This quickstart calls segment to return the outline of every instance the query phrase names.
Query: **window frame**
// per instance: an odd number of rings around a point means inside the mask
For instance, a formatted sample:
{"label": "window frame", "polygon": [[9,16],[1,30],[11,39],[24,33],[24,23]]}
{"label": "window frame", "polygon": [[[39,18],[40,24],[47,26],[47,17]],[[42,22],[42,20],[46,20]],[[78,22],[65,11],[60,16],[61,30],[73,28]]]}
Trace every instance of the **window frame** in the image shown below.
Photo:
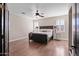
{"label": "window frame", "polygon": [[56,31],[57,33],[64,32],[65,32],[65,20],[63,19],[60,19],[56,20],[56,27],[57,27]]}

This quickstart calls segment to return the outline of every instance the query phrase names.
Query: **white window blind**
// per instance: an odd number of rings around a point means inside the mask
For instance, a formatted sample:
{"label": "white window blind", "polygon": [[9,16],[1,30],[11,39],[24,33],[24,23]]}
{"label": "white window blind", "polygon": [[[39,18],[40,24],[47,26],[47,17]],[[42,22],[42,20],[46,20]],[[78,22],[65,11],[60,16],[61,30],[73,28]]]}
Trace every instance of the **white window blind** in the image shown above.
{"label": "white window blind", "polygon": [[61,21],[60,19],[56,21],[57,31],[58,32],[64,32],[65,30],[65,21],[62,19]]}

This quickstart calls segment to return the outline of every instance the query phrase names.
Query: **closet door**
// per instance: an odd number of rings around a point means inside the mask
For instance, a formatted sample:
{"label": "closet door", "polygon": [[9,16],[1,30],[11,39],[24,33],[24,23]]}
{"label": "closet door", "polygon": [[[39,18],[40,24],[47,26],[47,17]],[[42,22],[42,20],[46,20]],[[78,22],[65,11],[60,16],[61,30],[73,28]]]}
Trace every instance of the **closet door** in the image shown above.
{"label": "closet door", "polygon": [[2,4],[0,4],[0,57],[2,54]]}
{"label": "closet door", "polygon": [[5,46],[5,55],[9,55],[9,13],[8,9],[7,4],[4,4],[4,30],[5,38],[4,36],[5,41],[4,41],[5,43],[4,48]]}
{"label": "closet door", "polygon": [[9,15],[8,10],[6,4],[2,3],[2,5],[0,2],[0,56],[4,56],[9,55],[9,18],[8,15],[9,17],[8,13]]}
{"label": "closet door", "polygon": [[79,56],[79,4],[78,2],[75,6],[76,11],[74,12],[76,12],[75,17],[75,41],[74,41],[76,49],[75,47],[75,55]]}

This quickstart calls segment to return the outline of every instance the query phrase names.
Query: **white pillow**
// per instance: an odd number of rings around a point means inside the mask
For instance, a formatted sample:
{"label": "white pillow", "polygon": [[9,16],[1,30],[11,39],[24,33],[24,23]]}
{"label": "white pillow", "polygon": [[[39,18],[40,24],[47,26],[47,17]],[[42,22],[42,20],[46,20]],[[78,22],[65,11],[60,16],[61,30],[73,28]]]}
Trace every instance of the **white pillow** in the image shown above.
{"label": "white pillow", "polygon": [[41,29],[38,31],[43,32],[52,32],[52,29]]}

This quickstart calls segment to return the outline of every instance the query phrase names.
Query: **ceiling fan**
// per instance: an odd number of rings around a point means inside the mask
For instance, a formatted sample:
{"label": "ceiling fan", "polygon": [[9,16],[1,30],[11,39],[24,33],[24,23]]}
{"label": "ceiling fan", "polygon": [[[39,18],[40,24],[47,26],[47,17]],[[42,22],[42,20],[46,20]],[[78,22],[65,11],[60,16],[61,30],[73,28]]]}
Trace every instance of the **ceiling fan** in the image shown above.
{"label": "ceiling fan", "polygon": [[44,17],[42,14],[44,13],[42,13],[40,14],[37,9],[35,15],[35,16]]}

